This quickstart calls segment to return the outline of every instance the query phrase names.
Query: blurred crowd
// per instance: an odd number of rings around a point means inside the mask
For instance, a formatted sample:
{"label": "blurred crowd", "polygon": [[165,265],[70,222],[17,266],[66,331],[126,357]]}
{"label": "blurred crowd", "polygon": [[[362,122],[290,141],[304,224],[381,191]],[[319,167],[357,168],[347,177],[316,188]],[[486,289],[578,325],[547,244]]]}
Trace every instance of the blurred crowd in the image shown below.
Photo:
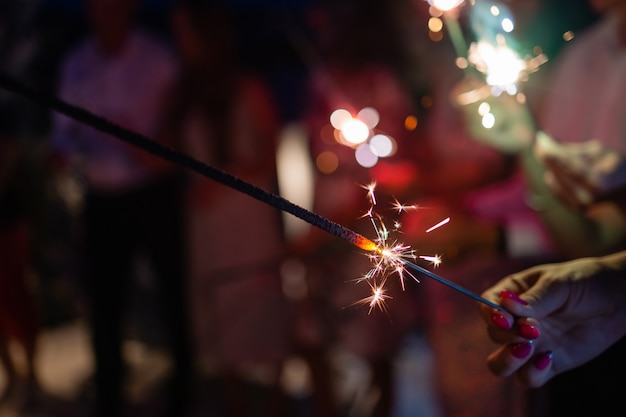
{"label": "blurred crowd", "polygon": [[[415,262],[478,294],[505,276],[533,265],[612,253],[626,244],[626,216],[615,203],[624,183],[624,52],[621,1],[568,2],[560,0],[494,2],[515,16],[522,49],[542,48],[549,61],[523,82],[523,94],[493,93],[479,72],[463,69],[454,42],[430,26],[436,14],[427,1],[322,0],[260,5],[243,1],[175,0],[26,0],[0,3],[0,68],[6,74],[181,153],[291,201],[378,242],[408,244],[417,254]],[[617,379],[626,365],[621,344],[596,361],[532,390],[490,374],[484,362],[492,348],[473,299],[418,274],[371,279],[373,259],[354,245],[249,196],[0,88],[0,400],[0,416],[118,416],[473,417],[572,415],[582,399],[612,410],[619,399]],[[71,395],[55,397],[53,380],[41,378],[43,336],[77,325],[86,333],[87,366]],[[589,189],[561,182],[545,169],[555,165],[591,172],[596,181]],[[134,395],[129,382],[136,372],[157,375],[142,395]],[[468,41],[472,36],[465,15],[450,13],[446,18],[464,26]],[[162,372],[148,363],[155,353],[165,359]],[[493,126],[485,126],[485,105],[496,118]],[[364,128],[366,147],[352,140]],[[573,44],[566,44],[563,35],[568,29]],[[586,53],[571,52],[582,43]],[[606,376],[609,362],[615,376]]]}

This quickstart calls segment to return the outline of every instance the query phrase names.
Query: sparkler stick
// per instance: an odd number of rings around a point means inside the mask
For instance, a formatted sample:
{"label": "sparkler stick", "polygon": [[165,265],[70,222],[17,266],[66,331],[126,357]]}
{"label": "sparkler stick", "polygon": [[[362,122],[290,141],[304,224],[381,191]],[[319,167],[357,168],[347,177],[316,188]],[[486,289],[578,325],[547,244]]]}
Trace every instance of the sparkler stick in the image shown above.
{"label": "sparkler stick", "polygon": [[[305,221],[310,224],[346,241],[361,249],[384,257],[383,249],[374,242],[358,233],[293,203],[283,198],[216,168],[201,162],[188,155],[178,152],[134,131],[122,127],[106,119],[77,106],[68,103],[56,97],[34,89],[6,74],[0,72],[0,87],[29,99],[38,104],[58,112],[100,131],[111,135],[121,140],[168,161],[192,170],[217,182],[246,194],[273,207],[291,214]],[[494,304],[485,299],[410,262],[403,260],[404,264],[417,271],[468,296],[493,308],[504,311],[503,307]]]}
{"label": "sparkler stick", "polygon": [[407,260],[400,260],[406,266],[421,274],[426,276],[440,283],[450,287],[463,294],[470,297],[499,311],[508,312],[505,308],[501,306],[491,302],[480,296],[455,283],[445,279],[442,277],[418,265]]}
{"label": "sparkler stick", "polygon": [[467,57],[467,53],[468,47],[460,25],[457,18],[455,16],[451,16],[448,12],[444,12],[443,17],[444,21],[452,43],[456,53],[458,57]]}
{"label": "sparkler stick", "polygon": [[283,198],[216,168],[199,161],[188,155],[179,152],[138,133],[122,127],[104,118],[77,106],[68,103],[58,98],[34,89],[3,73],[0,73],[0,86],[19,95],[26,97],[43,106],[50,108],[71,118],[162,158],[168,161],[195,171],[200,174],[246,194],[280,210],[287,212],[327,232],[345,240],[362,249],[369,251],[375,250],[376,244],[358,233],[307,210]]}

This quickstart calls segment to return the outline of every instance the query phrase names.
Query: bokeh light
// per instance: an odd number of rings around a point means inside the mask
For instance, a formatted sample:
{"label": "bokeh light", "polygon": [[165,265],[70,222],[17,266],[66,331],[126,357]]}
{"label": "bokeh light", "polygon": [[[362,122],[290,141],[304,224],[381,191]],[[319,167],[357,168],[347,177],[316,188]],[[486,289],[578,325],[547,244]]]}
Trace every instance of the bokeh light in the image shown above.
{"label": "bokeh light", "polygon": [[333,152],[329,151],[323,151],[316,157],[315,162],[316,166],[319,171],[323,173],[328,174],[335,172],[338,168],[339,162],[337,155]]}
{"label": "bokeh light", "polygon": [[456,8],[465,2],[463,1],[465,0],[428,0],[428,3],[432,6],[444,12],[446,12]]}
{"label": "bokeh light", "polygon": [[378,157],[372,150],[371,146],[367,142],[358,147],[355,151],[355,157],[357,161],[362,167],[369,168],[374,166],[378,161]]}
{"label": "bokeh light", "polygon": [[382,134],[376,134],[370,139],[370,143],[371,149],[374,154],[379,157],[387,157],[391,155],[395,152],[395,140],[386,135]]}
{"label": "bokeh light", "polygon": [[477,69],[485,74],[487,84],[494,86],[500,86],[505,87],[509,85],[514,84],[519,80],[521,74],[525,67],[524,61],[520,59],[515,51],[505,45],[495,46],[488,42],[484,41],[480,41],[471,45],[470,50],[470,61],[475,65]]}
{"label": "bokeh light", "polygon": [[443,20],[438,17],[431,17],[428,21],[428,27],[430,31],[434,32],[438,32],[442,31],[443,27]]}
{"label": "bokeh light", "polygon": [[502,18],[501,25],[503,30],[508,33],[512,32],[514,29],[514,22],[509,18],[504,18],[503,20]]}
{"label": "bokeh light", "polygon": [[494,127],[495,123],[495,117],[492,113],[488,112],[482,116],[481,122],[483,127],[487,129],[490,129]]}
{"label": "bokeh light", "polygon": [[373,129],[379,124],[380,118],[378,111],[371,107],[365,107],[359,111],[356,118],[365,123],[368,128]]}
{"label": "bokeh light", "polygon": [[348,110],[342,109],[337,109],[331,113],[330,118],[330,123],[335,129],[342,130],[343,124],[348,120],[352,119],[352,116]]}
{"label": "bokeh light", "polygon": [[418,118],[412,115],[410,115],[405,118],[404,123],[405,130],[412,131],[416,129],[418,125]]}
{"label": "bokeh light", "polygon": [[360,144],[364,142],[369,138],[370,130],[366,124],[362,121],[356,118],[351,118],[344,122],[341,129],[341,133],[345,140],[350,143],[356,145]]}

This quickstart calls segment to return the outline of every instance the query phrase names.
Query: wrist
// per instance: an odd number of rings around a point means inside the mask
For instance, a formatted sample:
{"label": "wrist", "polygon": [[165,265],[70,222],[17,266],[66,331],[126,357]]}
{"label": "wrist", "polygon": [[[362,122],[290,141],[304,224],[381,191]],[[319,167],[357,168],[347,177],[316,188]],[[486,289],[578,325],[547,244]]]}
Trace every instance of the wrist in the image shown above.
{"label": "wrist", "polygon": [[599,257],[599,261],[608,268],[617,271],[626,271],[626,250]]}

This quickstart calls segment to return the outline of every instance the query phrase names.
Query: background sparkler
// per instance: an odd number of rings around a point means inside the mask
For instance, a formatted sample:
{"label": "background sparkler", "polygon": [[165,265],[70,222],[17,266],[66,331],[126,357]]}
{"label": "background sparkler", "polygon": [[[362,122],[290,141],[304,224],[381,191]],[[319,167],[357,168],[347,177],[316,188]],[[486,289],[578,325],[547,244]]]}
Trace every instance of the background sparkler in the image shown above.
{"label": "background sparkler", "polygon": [[[168,161],[192,170],[204,176],[250,196],[273,207],[291,214],[307,222],[368,252],[384,266],[394,265],[400,273],[406,267],[435,280],[497,310],[505,311],[503,307],[493,303],[409,261],[406,257],[408,248],[401,245],[402,251],[385,246],[386,236],[382,235],[382,231],[377,229],[380,241],[377,243],[343,226],[293,203],[283,198],[216,168],[201,162],[187,155],[167,147],[151,139],[133,131],[122,127],[108,120],[77,106],[68,103],[56,97],[34,89],[6,74],[0,72],[0,86],[5,89],[28,99],[40,105],[58,112],[100,131],[111,135],[121,140]],[[373,286],[372,303],[377,300],[383,301],[387,296],[377,287]],[[371,197],[374,202],[373,188],[370,188]]]}

